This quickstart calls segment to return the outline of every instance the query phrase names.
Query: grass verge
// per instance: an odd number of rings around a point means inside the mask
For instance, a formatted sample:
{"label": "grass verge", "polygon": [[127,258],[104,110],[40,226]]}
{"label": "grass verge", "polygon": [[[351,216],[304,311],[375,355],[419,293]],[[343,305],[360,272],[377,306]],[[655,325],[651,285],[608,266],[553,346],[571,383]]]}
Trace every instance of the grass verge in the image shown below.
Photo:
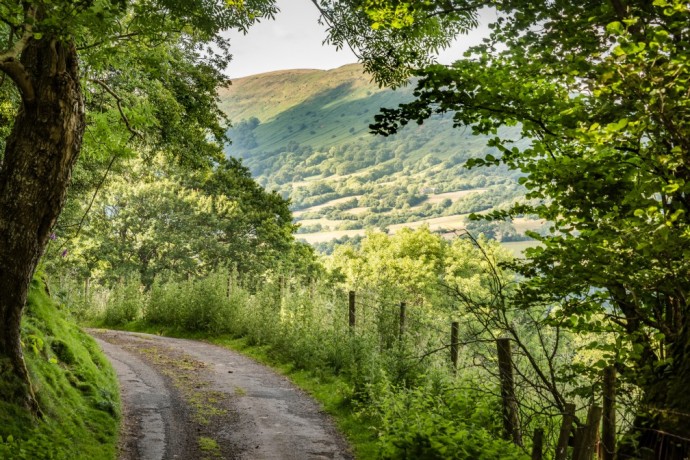
{"label": "grass verge", "polygon": [[44,284],[37,280],[33,280],[22,324],[22,335],[26,362],[39,403],[44,416],[37,420],[19,407],[0,401],[0,458],[7,459],[91,460],[112,459],[116,457],[120,414],[119,392],[116,376],[111,366],[94,340],[66,318],[48,295]]}

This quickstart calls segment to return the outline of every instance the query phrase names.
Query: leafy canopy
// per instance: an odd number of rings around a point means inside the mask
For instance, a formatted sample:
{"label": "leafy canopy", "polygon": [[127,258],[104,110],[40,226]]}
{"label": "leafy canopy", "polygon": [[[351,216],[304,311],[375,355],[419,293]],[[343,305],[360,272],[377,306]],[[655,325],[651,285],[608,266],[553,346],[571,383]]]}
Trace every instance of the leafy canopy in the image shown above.
{"label": "leafy canopy", "polygon": [[[0,7],[0,68],[13,78],[18,88],[25,90],[25,85],[17,75],[15,63],[30,40],[58,40],[75,42],[80,60],[83,91],[87,106],[87,128],[83,150],[87,157],[133,156],[137,151],[152,154],[161,150],[182,163],[196,166],[207,165],[210,160],[220,158],[225,135],[224,117],[217,107],[216,87],[227,82],[223,72],[231,58],[228,40],[221,35],[227,29],[247,30],[250,25],[263,18],[271,18],[277,10],[272,0],[254,0],[219,2],[209,1],[142,0],[133,2],[104,0],[77,2],[59,0],[49,1],[11,2]],[[1,86],[7,87],[9,79]]]}
{"label": "leafy canopy", "polygon": [[[466,14],[452,16],[433,14],[429,15],[426,11],[408,8],[405,4],[396,3],[392,11],[385,2],[377,2],[342,0],[312,0],[322,14],[322,18],[329,26],[327,40],[339,48],[347,46],[355,53],[363,64],[366,71],[372,75],[379,84],[393,86],[404,85],[415,67],[423,67],[436,61],[433,55],[449,45],[452,39],[460,33],[465,33],[477,25],[476,14],[470,11]],[[384,6],[383,10],[370,6]]]}
{"label": "leafy canopy", "polygon": [[[390,28],[405,30],[405,20],[423,13],[455,15],[489,6],[498,12],[489,37],[466,53],[466,58],[449,66],[432,66],[420,71],[415,102],[383,111],[372,129],[390,135],[409,122],[421,123],[435,113],[452,112],[456,126],[471,125],[474,132],[494,136],[490,143],[502,153],[468,162],[468,166],[505,164],[526,174],[521,180],[531,202],[491,216],[497,218],[532,212],[553,222],[553,235],[535,238],[543,244],[530,252],[528,260],[514,267],[528,277],[517,300],[526,304],[543,302],[560,305],[551,314],[554,323],[568,325],[576,330],[615,334],[618,346],[606,349],[605,360],[616,365],[624,378],[643,389],[643,403],[639,413],[651,413],[656,428],[687,436],[687,429],[668,413],[688,413],[690,406],[683,389],[690,371],[686,350],[690,341],[688,297],[690,293],[690,227],[689,223],[690,163],[690,5],[679,0],[587,2],[581,1],[530,2],[526,1],[471,2],[383,1],[364,1],[364,8]],[[497,131],[503,125],[518,125],[530,145],[521,148]],[[656,432],[650,429],[642,436],[653,437]]]}

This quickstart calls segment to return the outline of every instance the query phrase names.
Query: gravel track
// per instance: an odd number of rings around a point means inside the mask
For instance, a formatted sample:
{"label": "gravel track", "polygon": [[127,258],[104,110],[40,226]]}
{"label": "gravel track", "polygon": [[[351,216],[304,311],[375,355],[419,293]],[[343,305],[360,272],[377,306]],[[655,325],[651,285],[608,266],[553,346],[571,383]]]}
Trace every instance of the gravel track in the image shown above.
{"label": "gravel track", "polygon": [[227,349],[203,342],[163,337],[154,335],[94,329],[89,331],[97,340],[112,363],[120,381],[124,417],[119,460],[155,460],[238,459],[245,460],[282,459],[291,460],[324,459],[345,460],[354,459],[347,444],[330,419],[313,399],[289,382],[286,378],[242,355]]}

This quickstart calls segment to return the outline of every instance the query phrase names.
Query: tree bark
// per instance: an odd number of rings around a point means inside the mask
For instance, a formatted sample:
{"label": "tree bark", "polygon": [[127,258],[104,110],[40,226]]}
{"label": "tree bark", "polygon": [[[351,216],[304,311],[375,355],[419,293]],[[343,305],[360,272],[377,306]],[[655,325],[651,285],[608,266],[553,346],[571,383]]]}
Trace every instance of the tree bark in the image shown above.
{"label": "tree bark", "polygon": [[23,356],[20,338],[20,323],[30,283],[39,259],[44,250],[53,227],[63,207],[74,164],[80,151],[85,124],[84,108],[76,48],[72,42],[63,42],[45,37],[40,40],[31,39],[22,53],[20,60],[34,94],[22,93],[23,99],[0,164],[0,378],[5,382],[15,382],[0,387],[0,398],[19,400],[31,408],[37,408]]}
{"label": "tree bark", "polygon": [[669,349],[669,355],[672,359],[671,363],[649,373],[648,379],[640,385],[643,391],[643,398],[631,431],[622,441],[616,459],[669,460],[687,460],[690,456],[690,393],[687,386],[690,381],[690,336],[686,326],[680,336],[682,340]]}

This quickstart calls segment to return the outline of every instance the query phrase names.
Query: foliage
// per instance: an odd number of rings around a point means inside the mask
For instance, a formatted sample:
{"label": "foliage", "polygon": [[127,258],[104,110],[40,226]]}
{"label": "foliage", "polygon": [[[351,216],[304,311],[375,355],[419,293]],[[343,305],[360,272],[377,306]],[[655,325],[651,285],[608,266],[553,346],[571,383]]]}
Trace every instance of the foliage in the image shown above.
{"label": "foliage", "polygon": [[[606,348],[605,361],[616,365],[624,380],[640,387],[644,396],[637,415],[635,447],[621,449],[621,455],[642,455],[640,449],[671,449],[677,456],[687,456],[690,434],[685,423],[690,405],[684,390],[690,371],[687,350],[690,337],[682,319],[687,316],[689,245],[687,192],[689,120],[688,40],[690,11],[686,2],[661,0],[650,2],[557,2],[553,4],[526,2],[500,3],[489,40],[467,52],[467,58],[447,67],[434,65],[420,72],[416,101],[381,113],[374,128],[389,135],[410,121],[422,122],[433,113],[452,112],[456,125],[472,125],[475,133],[496,135],[490,143],[502,152],[469,162],[474,165],[505,164],[526,174],[521,180],[537,204],[516,206],[510,213],[495,213],[495,218],[529,211],[554,222],[554,235],[539,238],[543,246],[532,250],[528,261],[514,267],[529,278],[518,296],[524,303],[549,302],[559,305],[554,321],[577,332],[592,331],[615,334],[617,346]],[[527,147],[517,146],[496,132],[499,125],[521,125],[523,136],[533,142]],[[434,2],[403,2],[414,10],[443,12]],[[470,2],[446,2],[456,10],[478,7]],[[686,439],[680,445],[660,431]],[[377,3],[369,2],[375,13]]]}
{"label": "foliage", "polygon": [[437,280],[442,272],[444,254],[447,246],[439,236],[431,233],[427,226],[417,230],[403,229],[391,237],[381,232],[369,232],[358,250],[350,246],[341,246],[335,250],[331,263],[331,269],[336,270],[344,275],[349,289],[357,291],[366,287],[384,293],[392,299],[407,300],[419,303],[428,302],[438,288]]}
{"label": "foliage", "polygon": [[[435,16],[417,15],[415,9],[404,15],[396,16],[393,20],[394,27],[381,27],[382,23],[377,18],[367,14],[361,8],[353,8],[353,3],[343,0],[317,0],[313,2],[319,8],[323,19],[329,24],[328,41],[340,48],[348,45],[363,63],[366,70],[373,75],[380,85],[398,85],[405,84],[412,68],[426,65],[434,61],[434,57],[430,55],[449,45],[454,36],[469,29],[477,24],[474,14],[459,15],[449,18],[441,15]],[[414,20],[423,18],[424,21]]]}
{"label": "foliage", "polygon": [[8,2],[0,6],[0,82],[3,113],[17,113],[10,135],[2,142],[5,148],[0,167],[0,232],[7,243],[1,246],[0,273],[5,294],[0,301],[0,310],[4,319],[0,343],[0,354],[23,387],[11,396],[23,399],[27,408],[38,411],[19,343],[20,321],[32,276],[62,209],[74,166],[85,144],[98,161],[110,157],[107,169],[119,158],[130,156],[135,152],[150,156],[163,152],[180,164],[193,167],[209,167],[221,159],[221,145],[225,139],[223,117],[216,105],[216,88],[224,79],[222,72],[230,59],[227,40],[220,33],[229,28],[244,30],[260,18],[272,16],[276,9],[272,0],[250,0],[239,2],[185,2],[164,0],[75,2],[62,0],[46,2],[40,0],[28,2]]}
{"label": "foliage", "polygon": [[[45,416],[38,420],[32,420],[22,407],[10,406],[5,401],[0,401],[0,457],[10,459],[76,459],[115,458],[119,422],[119,395],[115,373],[93,339],[81,331],[71,322],[65,319],[63,310],[48,297],[44,283],[35,279],[32,285],[26,314],[23,320],[22,333],[27,364],[38,392],[39,402]],[[3,376],[2,385],[9,384],[7,376]]]}
{"label": "foliage", "polygon": [[324,255],[332,255],[335,249],[336,248],[343,245],[348,245],[352,246],[356,249],[360,249],[363,236],[359,236],[352,237],[346,236],[332,240],[327,242],[319,243],[314,244],[315,251]]}
{"label": "foliage", "polygon": [[144,319],[151,324],[172,326],[191,332],[202,331],[212,333],[228,332],[229,324],[235,320],[234,314],[236,303],[241,302],[241,298],[227,296],[228,282],[228,273],[221,271],[200,279],[191,280],[179,283],[171,282],[164,283],[156,282],[152,288],[149,302],[142,306]]}
{"label": "foliage", "polygon": [[[495,437],[495,433],[501,430],[500,408],[496,402],[476,393],[471,389],[459,390],[449,382],[443,382],[438,385],[430,385],[412,389],[385,389],[375,407],[371,408],[382,420],[379,436],[380,458],[387,459],[486,459],[525,459],[529,458],[522,450],[509,442]],[[463,387],[472,388],[471,382],[466,382]]]}
{"label": "foliage", "polygon": [[[163,151],[187,164],[205,164],[209,157],[218,158],[219,143],[225,139],[222,114],[216,107],[216,87],[225,81],[222,71],[230,60],[227,41],[219,33],[230,28],[245,30],[259,18],[272,17],[276,10],[272,1],[266,0],[228,3],[222,8],[209,4],[190,5],[174,1],[126,3],[118,1],[90,2],[74,7],[69,1],[52,2],[49,7],[42,2],[34,2],[30,5],[15,5],[2,10],[3,28],[13,28],[13,33],[3,35],[3,50],[21,51],[29,40],[50,40],[54,37],[75,41],[80,55],[89,129],[85,135],[84,154],[95,157],[128,156],[135,150]],[[3,87],[12,82],[3,80]]]}
{"label": "foliage", "polygon": [[[148,294],[138,290],[143,320],[126,327],[146,327],[159,333],[184,332],[240,337],[247,346],[260,347],[277,361],[290,363],[294,370],[306,370],[321,376],[334,375],[348,383],[342,397],[380,430],[380,455],[441,456],[484,451],[487,458],[521,454],[500,441],[499,412],[492,410],[500,399],[496,375],[495,338],[509,336],[515,344],[516,385],[525,433],[537,426],[553,429],[565,393],[582,406],[591,396],[596,374],[590,380],[575,376],[563,377],[572,363],[586,367],[592,357],[579,350],[580,344],[564,333],[555,335],[549,330],[535,332],[535,326],[542,326],[543,310],[524,311],[512,304],[501,304],[514,289],[514,273],[499,269],[497,264],[511,259],[498,243],[481,240],[482,247],[470,238],[457,238],[449,242],[423,228],[394,235],[371,233],[362,241],[360,249],[340,247],[330,260],[331,273],[310,279],[265,275],[258,282],[234,273],[219,271],[201,279],[156,281]],[[447,362],[449,322],[459,320],[461,349],[457,378]],[[356,323],[354,331],[348,327],[348,293],[352,289],[356,290]],[[406,320],[400,329],[400,302],[406,302]],[[475,393],[456,394],[450,389],[469,386]],[[406,417],[395,415],[405,407],[413,407]],[[108,316],[107,310],[99,315],[101,321]]]}
{"label": "foliage", "polygon": [[145,301],[142,297],[142,288],[138,279],[134,278],[127,278],[126,280],[122,280],[117,284],[108,300],[103,321],[104,325],[109,326],[114,326],[123,325],[136,320],[140,317]]}
{"label": "foliage", "polygon": [[277,269],[297,259],[303,267],[300,272],[309,271],[309,256],[300,257],[292,236],[293,227],[286,201],[275,194],[267,193],[252,180],[247,170],[234,160],[222,162],[209,171],[185,175],[158,157],[151,162],[132,161],[130,170],[113,179],[98,195],[93,203],[83,204],[82,209],[88,205],[92,208],[82,225],[80,235],[68,241],[58,229],[56,237],[60,243],[51,245],[48,252],[51,268],[64,272],[73,268],[81,272],[80,277],[98,277],[112,282],[136,270],[147,287],[157,274],[166,273],[182,277],[192,274],[204,274],[224,266],[233,266],[243,273],[259,273],[268,269]]}
{"label": "foliage", "polygon": [[522,241],[531,239],[529,236],[518,233],[513,225],[508,221],[474,220],[469,220],[465,228],[468,233],[479,235],[483,235],[487,238],[503,242],[514,241]]}

